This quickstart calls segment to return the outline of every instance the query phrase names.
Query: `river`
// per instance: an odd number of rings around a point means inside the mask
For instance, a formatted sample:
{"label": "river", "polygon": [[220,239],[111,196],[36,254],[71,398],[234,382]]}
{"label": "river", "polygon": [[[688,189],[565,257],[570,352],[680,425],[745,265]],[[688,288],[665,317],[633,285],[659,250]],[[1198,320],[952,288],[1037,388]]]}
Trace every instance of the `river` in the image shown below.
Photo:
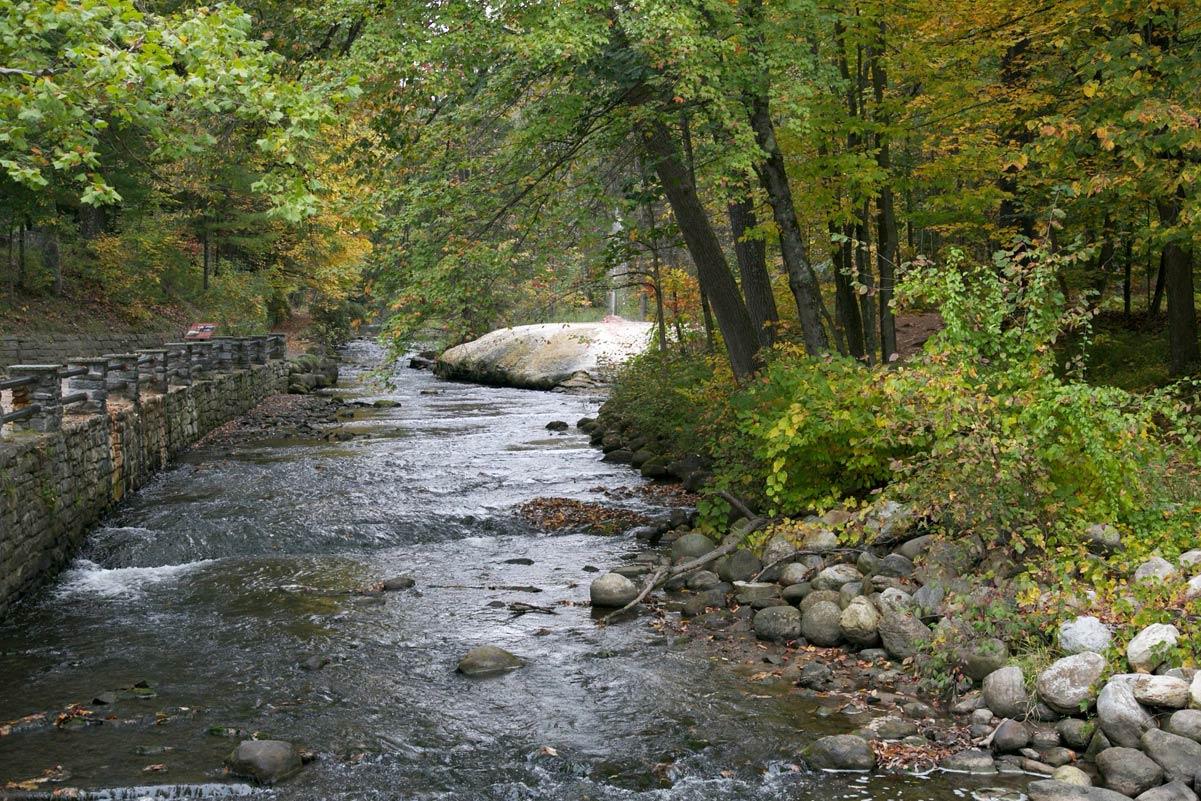
{"label": "river", "polygon": [[[798,767],[797,749],[817,736],[851,728],[815,713],[818,702],[754,684],[699,645],[664,635],[638,621],[598,628],[586,603],[590,566],[611,566],[639,551],[630,538],[534,532],[513,513],[516,504],[541,496],[602,500],[601,488],[635,487],[642,481],[632,470],[602,462],[582,434],[551,435],[544,424],[594,413],[596,398],[442,382],[427,373],[398,367],[387,390],[366,378],[381,352],[370,343],[350,345],[339,393],[348,398],[394,400],[394,408],[360,408],[348,424],[362,435],[347,442],[282,440],[199,447],[125,503],[96,530],[73,565],[0,627],[0,722],[99,700],[113,701],[59,727],[30,722],[0,735],[0,782],[32,779],[60,765],[59,782],[42,784],[35,793],[63,786],[108,790],[93,798],[212,797],[266,792],[282,799],[706,799],[949,799],[968,795],[958,778],[815,773]],[[273,791],[256,790],[223,775],[222,762],[242,731],[304,743],[317,757],[300,775]],[[482,642],[498,644],[529,660],[525,669],[489,679],[469,679],[453,671],[459,656]],[[416,577],[416,590],[365,596],[354,590],[399,573]],[[514,600],[554,608],[555,614],[513,615],[505,606]],[[330,663],[316,671],[301,665],[310,656]],[[636,497],[616,502],[655,512]]]}

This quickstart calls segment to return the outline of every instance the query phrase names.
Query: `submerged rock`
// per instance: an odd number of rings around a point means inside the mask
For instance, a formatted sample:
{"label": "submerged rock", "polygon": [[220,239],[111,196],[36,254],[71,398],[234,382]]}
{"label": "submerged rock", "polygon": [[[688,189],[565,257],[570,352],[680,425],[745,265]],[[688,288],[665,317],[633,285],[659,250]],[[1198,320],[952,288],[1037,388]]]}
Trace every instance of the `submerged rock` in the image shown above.
{"label": "submerged rock", "polygon": [[968,749],[948,756],[939,763],[940,768],[947,771],[976,774],[993,774],[997,773],[996,764],[990,752],[980,749]]}
{"label": "submerged rock", "polygon": [[1095,787],[1077,785],[1051,779],[1033,781],[1025,788],[1031,801],[1128,801],[1126,796],[1112,790]]}
{"label": "submerged rock", "polygon": [[250,779],[262,785],[273,785],[292,777],[301,770],[303,764],[299,751],[291,743],[275,740],[249,740],[241,742],[225,761],[230,773],[235,776]]}
{"label": "submerged rock", "polygon": [[468,676],[480,676],[491,675],[509,671],[522,667],[526,663],[522,659],[503,649],[493,645],[482,645],[471,649],[459,662],[457,666],[458,671]]}

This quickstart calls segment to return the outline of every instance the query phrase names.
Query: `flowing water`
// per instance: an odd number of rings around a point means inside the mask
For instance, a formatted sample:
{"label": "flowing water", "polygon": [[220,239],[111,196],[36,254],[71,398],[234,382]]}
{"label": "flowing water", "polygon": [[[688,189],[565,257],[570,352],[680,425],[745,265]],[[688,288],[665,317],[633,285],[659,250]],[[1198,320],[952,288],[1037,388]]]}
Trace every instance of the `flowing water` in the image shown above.
{"label": "flowing water", "polygon": [[[642,481],[630,470],[602,462],[581,434],[549,435],[544,424],[595,412],[595,398],[445,383],[426,373],[399,368],[386,392],[363,376],[380,352],[372,344],[353,343],[340,392],[348,397],[395,400],[398,407],[361,409],[350,424],[364,435],[348,442],[266,441],[199,447],[127,502],[94,532],[76,562],[0,628],[0,722],[83,703],[96,713],[55,727],[36,721],[0,730],[0,787],[61,765],[60,782],[37,785],[31,796],[62,786],[103,789],[95,798],[222,797],[265,792],[282,799],[948,799],[967,796],[962,777],[868,777],[797,770],[796,751],[814,737],[851,726],[815,715],[813,702],[751,684],[698,646],[663,636],[639,621],[598,628],[585,604],[591,566],[609,566],[638,551],[629,538],[534,532],[513,514],[515,505],[541,495],[603,500],[600,488],[634,487]],[[242,731],[303,743],[318,756],[301,774],[276,790],[258,791],[225,776],[221,764]],[[453,672],[459,656],[481,643],[495,643],[528,659],[528,667],[502,676],[473,680]],[[417,577],[417,589],[365,597],[354,590],[399,573]],[[504,606],[515,600],[554,608],[556,613],[515,616]],[[331,660],[322,670],[305,670],[300,663],[311,655]]]}

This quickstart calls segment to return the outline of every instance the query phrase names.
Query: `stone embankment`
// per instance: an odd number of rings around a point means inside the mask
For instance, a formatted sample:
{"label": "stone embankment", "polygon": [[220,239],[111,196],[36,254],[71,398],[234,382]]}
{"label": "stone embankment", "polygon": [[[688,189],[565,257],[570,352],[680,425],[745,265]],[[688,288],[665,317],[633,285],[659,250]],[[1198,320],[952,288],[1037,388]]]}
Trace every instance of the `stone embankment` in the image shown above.
{"label": "stone embankment", "polygon": [[32,364],[63,363],[72,358],[82,356],[98,356],[108,353],[121,353],[158,347],[164,342],[182,338],[182,332],[170,327],[159,330],[128,333],[56,334],[0,335],[0,372],[13,364]]}
{"label": "stone embankment", "polygon": [[[221,338],[208,342],[173,343],[139,352],[68,358],[65,364],[10,365],[7,379],[0,380],[0,613],[64,565],[102,514],[205,434],[249,410],[269,395],[285,391],[298,376],[310,375],[309,365],[286,362],[283,334],[257,337]],[[328,383],[326,370],[318,380],[300,382],[306,386]]]}
{"label": "stone embankment", "polygon": [[[1029,671],[1003,640],[980,636],[950,601],[988,588],[972,576],[989,555],[978,536],[951,542],[925,532],[903,505],[880,500],[863,515],[836,509],[769,538],[754,550],[740,545],[763,520],[739,517],[720,543],[687,525],[640,529],[636,535],[661,549],[650,549],[592,582],[592,606],[617,610],[633,602],[654,575],[668,593],[659,608],[678,611],[683,628],[742,634],[748,648],[779,648],[762,658],[781,666],[779,673],[803,692],[846,693],[854,731],[819,739],[801,755],[816,769],[862,770],[917,766],[980,775],[1031,775],[1028,793],[1033,801],[1091,800],[1196,801],[1201,785],[1201,673],[1174,662],[1181,635],[1175,626],[1157,622],[1137,632],[1120,655],[1114,653],[1115,632],[1097,617],[1080,616],[1064,620],[1057,634],[1058,659]],[[630,430],[587,419],[578,422],[609,460],[630,463],[651,478],[683,481],[697,489],[709,478],[704,458],[670,461],[655,454],[658,445]],[[1157,557],[1137,568],[1131,582],[1176,582],[1193,597],[1201,597],[1201,561],[1201,551],[1189,551],[1173,564]],[[941,714],[922,694],[917,671],[958,681],[956,702]],[[1087,534],[1099,554],[1119,546],[1117,531],[1096,525]],[[693,570],[678,567],[720,553],[724,555]],[[850,657],[852,670],[837,670]]]}
{"label": "stone embankment", "polygon": [[434,369],[440,377],[486,384],[533,389],[584,389],[610,380],[616,368],[644,350],[649,345],[652,324],[643,322],[617,321],[596,323],[563,323],[519,326],[497,330],[470,342],[448,349],[437,358]]}

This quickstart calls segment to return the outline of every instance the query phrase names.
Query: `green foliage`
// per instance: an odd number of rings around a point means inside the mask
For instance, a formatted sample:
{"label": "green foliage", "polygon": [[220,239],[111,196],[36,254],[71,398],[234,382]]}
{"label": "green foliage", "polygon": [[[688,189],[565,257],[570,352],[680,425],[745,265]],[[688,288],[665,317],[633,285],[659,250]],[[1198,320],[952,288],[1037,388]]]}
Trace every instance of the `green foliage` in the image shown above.
{"label": "green foliage", "polygon": [[[882,414],[904,414],[904,410],[884,408],[883,390],[874,374],[858,362],[844,358],[810,359],[798,348],[785,346],[772,352],[765,367],[743,389],[731,396],[732,431],[714,442],[723,474],[747,470],[755,479],[754,497],[762,497],[773,514],[794,515],[829,506],[882,485],[890,477],[892,462],[905,452],[880,436]],[[738,484],[734,475],[723,476],[732,488]]]}
{"label": "green foliage", "polygon": [[1078,256],[1028,244],[1013,256],[1002,254],[988,267],[967,265],[958,253],[942,268],[917,263],[904,277],[898,296],[939,303],[947,327],[930,341],[922,357],[889,373],[884,382],[885,397],[895,406],[905,405],[910,415],[889,417],[888,434],[920,448],[900,465],[895,491],[916,503],[918,511],[953,531],[972,529],[1021,551],[1077,541],[1090,521],[1129,525],[1147,511],[1165,503],[1161,476],[1177,459],[1196,464],[1196,440],[1183,407],[1170,390],[1141,397],[1115,388],[1089,386],[1073,370],[1059,371],[1054,346],[1068,328],[1082,329],[1088,318],[1080,308],[1068,308],[1055,280],[1056,270]]}
{"label": "green foliage", "polygon": [[733,386],[729,373],[708,356],[649,350],[629,361],[621,371],[603,410],[604,423],[627,428],[660,444],[666,454],[676,457],[709,451],[706,433],[717,423],[712,416],[720,413]]}

